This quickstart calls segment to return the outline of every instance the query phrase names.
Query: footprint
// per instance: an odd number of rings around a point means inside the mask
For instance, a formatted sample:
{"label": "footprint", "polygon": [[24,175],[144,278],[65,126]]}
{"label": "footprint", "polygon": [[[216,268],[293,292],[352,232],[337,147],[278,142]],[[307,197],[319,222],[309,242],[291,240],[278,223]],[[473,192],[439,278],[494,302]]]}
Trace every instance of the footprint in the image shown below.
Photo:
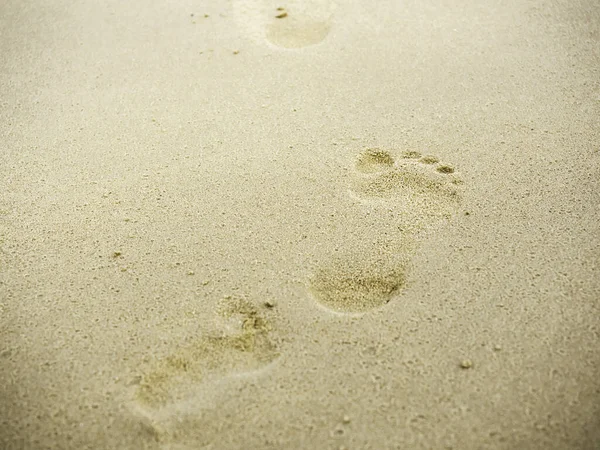
{"label": "footprint", "polygon": [[136,388],[135,396],[137,407],[143,407],[147,411],[157,410],[179,402],[185,402],[208,377],[222,378],[227,375],[258,370],[276,359],[278,354],[276,345],[270,337],[271,325],[255,305],[243,298],[227,298],[218,303],[217,316],[222,323],[220,335],[202,337],[178,350],[170,356],[157,361],[152,369],[142,376]]}
{"label": "footprint", "polygon": [[[460,202],[461,181],[452,166],[440,163],[437,157],[412,151],[404,152],[398,160],[389,151],[378,149],[366,149],[357,157],[350,187],[350,193],[356,199],[374,209],[378,217],[384,218],[386,213],[391,210],[393,219],[386,223],[371,224],[375,233],[388,235],[387,243],[371,244],[355,250],[337,252],[345,255],[323,264],[315,270],[310,281],[310,289],[318,303],[332,311],[346,313],[362,313],[384,305],[400,292],[406,281],[405,270],[414,250],[415,238],[419,233],[435,226],[451,216]],[[358,248],[362,244],[350,239]]]}
{"label": "footprint", "polygon": [[389,302],[393,296],[404,286],[404,271],[402,265],[379,264],[366,261],[358,255],[351,256],[347,254],[345,258],[339,258],[319,268],[314,274],[311,280],[311,291],[322,306],[333,311],[347,313],[362,313],[381,306]]}
{"label": "footprint", "polygon": [[239,0],[234,3],[234,14],[240,26],[246,29],[251,36],[257,40],[266,40],[277,47],[288,48],[300,48],[316,44],[324,40],[330,32],[335,5],[332,1],[320,0],[292,0],[284,3],[266,0],[253,0],[247,1]]}
{"label": "footprint", "polygon": [[[422,156],[419,152],[409,151],[402,154],[402,158],[397,162],[388,151],[377,149],[367,149],[360,154],[356,163],[356,170],[364,175],[355,177],[351,190],[360,197],[366,198],[373,197],[419,201],[440,207],[452,205],[459,199],[459,191],[460,179],[454,174],[455,170],[452,166],[441,164],[436,156]],[[421,215],[430,211],[413,211],[415,216]]]}

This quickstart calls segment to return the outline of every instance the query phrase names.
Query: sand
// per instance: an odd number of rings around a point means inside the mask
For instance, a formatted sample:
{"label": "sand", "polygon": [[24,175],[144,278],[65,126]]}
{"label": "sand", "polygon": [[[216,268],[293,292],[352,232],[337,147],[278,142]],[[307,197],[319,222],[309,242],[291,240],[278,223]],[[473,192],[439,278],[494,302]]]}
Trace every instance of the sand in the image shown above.
{"label": "sand", "polygon": [[10,0],[0,2],[0,449],[600,449],[600,9],[594,0],[528,1],[265,1],[155,2]]}

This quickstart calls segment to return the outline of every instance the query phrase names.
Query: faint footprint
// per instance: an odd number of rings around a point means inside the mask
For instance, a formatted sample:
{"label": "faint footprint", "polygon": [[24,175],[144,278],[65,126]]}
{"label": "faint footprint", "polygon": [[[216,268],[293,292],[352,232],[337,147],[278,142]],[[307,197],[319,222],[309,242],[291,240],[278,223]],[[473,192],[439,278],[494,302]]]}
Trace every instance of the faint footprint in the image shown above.
{"label": "faint footprint", "polygon": [[258,370],[276,359],[278,355],[276,346],[269,335],[271,328],[270,322],[260,313],[257,307],[245,299],[237,298],[226,298],[220,302],[217,312],[218,317],[224,321],[221,334],[217,336],[205,336],[181,348],[170,356],[156,362],[152,369],[142,376],[136,389],[135,396],[138,405],[153,410],[158,410],[171,404],[184,401],[191,396],[200,384],[209,376],[223,377],[227,375]]}
{"label": "faint footprint", "polygon": [[234,14],[241,27],[245,28],[252,37],[257,40],[266,40],[276,46],[286,48],[300,48],[316,44],[324,40],[331,30],[332,20],[335,5],[332,1],[320,0],[293,0],[282,3],[278,1],[264,0],[239,0],[234,3]]}
{"label": "faint footprint", "polygon": [[414,250],[414,237],[420,232],[436,225],[455,211],[460,201],[461,180],[450,165],[441,164],[436,156],[423,156],[417,152],[406,152],[397,161],[389,151],[378,149],[366,149],[358,156],[350,187],[350,195],[362,202],[374,203],[381,206],[381,217],[391,209],[397,218],[394,222],[379,224],[383,228],[388,239],[386,244],[369,245],[360,250],[348,249],[337,252],[343,254],[323,264],[315,270],[310,281],[310,289],[319,303],[330,310],[347,313],[361,313],[388,303],[401,290],[405,282],[405,268]]}

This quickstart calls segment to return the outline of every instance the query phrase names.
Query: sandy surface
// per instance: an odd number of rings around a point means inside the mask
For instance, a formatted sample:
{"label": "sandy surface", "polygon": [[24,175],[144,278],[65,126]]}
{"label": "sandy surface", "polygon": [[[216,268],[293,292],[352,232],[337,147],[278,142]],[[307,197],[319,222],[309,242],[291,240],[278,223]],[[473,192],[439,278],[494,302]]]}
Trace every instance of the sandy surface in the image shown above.
{"label": "sandy surface", "polygon": [[299,1],[2,1],[0,7],[0,449],[600,449],[600,9],[594,0],[532,1]]}

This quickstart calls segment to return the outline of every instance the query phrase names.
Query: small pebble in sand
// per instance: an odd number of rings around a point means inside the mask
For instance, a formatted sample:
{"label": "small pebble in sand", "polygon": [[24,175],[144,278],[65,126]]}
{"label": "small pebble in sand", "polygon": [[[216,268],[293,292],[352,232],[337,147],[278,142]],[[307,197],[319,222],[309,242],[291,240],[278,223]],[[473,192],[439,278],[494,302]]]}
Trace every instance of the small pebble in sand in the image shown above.
{"label": "small pebble in sand", "polygon": [[273,308],[275,307],[275,303],[273,301],[269,300],[268,300],[264,302],[264,306],[268,308]]}
{"label": "small pebble in sand", "polygon": [[346,424],[350,423],[351,420],[349,416],[348,415],[344,415],[342,420],[344,424]]}
{"label": "small pebble in sand", "polygon": [[112,258],[117,258],[121,256],[122,254],[121,252],[117,251],[115,251],[112,256],[114,257]]}
{"label": "small pebble in sand", "polygon": [[239,54],[239,50],[234,50],[233,53],[235,55]]}
{"label": "small pebble in sand", "polygon": [[275,17],[279,19],[281,19],[287,17],[287,12],[282,12],[278,14]]}
{"label": "small pebble in sand", "polygon": [[497,345],[494,345],[493,349],[494,351],[498,351],[502,350],[502,347],[500,345],[496,344]]}
{"label": "small pebble in sand", "polygon": [[333,431],[333,435],[336,436],[334,435],[340,436],[344,434],[344,429],[339,426]]}
{"label": "small pebble in sand", "polygon": [[461,360],[460,367],[464,369],[469,369],[473,367],[473,364],[471,360],[467,359],[466,359],[462,361]]}

